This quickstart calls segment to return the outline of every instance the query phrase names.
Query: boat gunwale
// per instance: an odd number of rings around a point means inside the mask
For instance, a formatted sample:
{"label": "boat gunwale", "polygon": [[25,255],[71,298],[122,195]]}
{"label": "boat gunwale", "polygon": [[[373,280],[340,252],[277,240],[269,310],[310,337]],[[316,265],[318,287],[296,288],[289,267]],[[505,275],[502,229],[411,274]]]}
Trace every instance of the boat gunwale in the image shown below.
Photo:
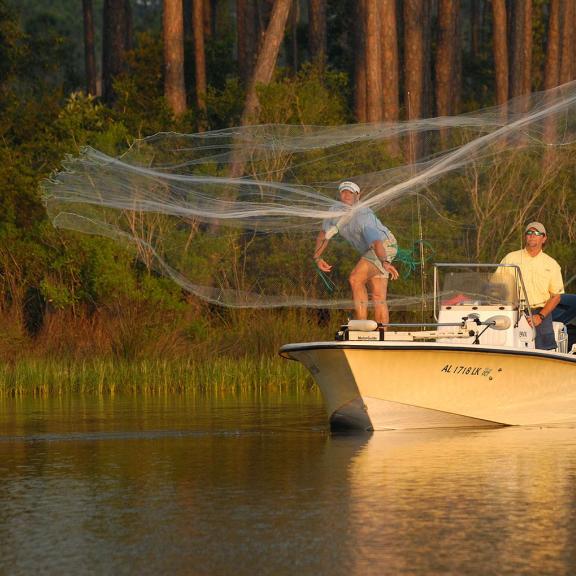
{"label": "boat gunwale", "polygon": [[289,352],[296,351],[323,349],[336,349],[351,350],[355,349],[398,350],[428,350],[470,352],[486,354],[494,354],[527,356],[565,361],[571,363],[576,363],[576,355],[556,351],[535,349],[525,349],[514,347],[491,346],[470,344],[468,345],[432,342],[423,343],[419,342],[379,341],[366,342],[334,341],[320,342],[294,343],[283,345],[279,351],[279,355],[286,359],[297,360],[289,356]]}

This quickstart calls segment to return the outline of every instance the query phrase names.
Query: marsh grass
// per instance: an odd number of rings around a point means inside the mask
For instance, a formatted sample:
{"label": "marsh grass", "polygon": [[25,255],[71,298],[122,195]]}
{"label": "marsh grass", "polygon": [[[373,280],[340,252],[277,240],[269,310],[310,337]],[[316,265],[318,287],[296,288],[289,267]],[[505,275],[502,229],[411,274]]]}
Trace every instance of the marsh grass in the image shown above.
{"label": "marsh grass", "polygon": [[218,357],[207,360],[161,360],[157,359],[132,361],[105,359],[74,361],[51,359],[29,359],[0,366],[0,397],[45,396],[54,396],[72,393],[101,394],[160,394],[196,391],[231,393],[241,391],[264,391],[281,392],[311,389],[312,380],[300,364],[277,357],[251,357],[245,356],[240,358]]}
{"label": "marsh grass", "polygon": [[317,312],[210,309],[206,306],[190,307],[182,311],[167,311],[160,308],[118,306],[100,310],[54,311],[47,314],[41,329],[33,336],[27,333],[17,315],[6,313],[0,315],[0,397],[53,396],[75,393],[119,394],[124,393],[172,393],[196,391],[210,392],[267,391],[283,392],[307,389],[314,386],[306,370],[298,363],[280,358],[277,351],[284,343],[331,339],[341,318],[333,313],[330,323],[320,321]]}

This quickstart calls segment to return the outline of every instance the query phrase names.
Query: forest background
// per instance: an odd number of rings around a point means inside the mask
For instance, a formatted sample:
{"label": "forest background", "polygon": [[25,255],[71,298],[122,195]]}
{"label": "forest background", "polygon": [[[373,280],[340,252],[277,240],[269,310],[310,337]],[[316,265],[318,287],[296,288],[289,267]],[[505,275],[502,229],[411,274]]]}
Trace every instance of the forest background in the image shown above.
{"label": "forest background", "polygon": [[[272,359],[283,342],[327,336],[344,317],[297,310],[269,311],[234,310],[209,306],[145,267],[131,252],[109,240],[53,229],[42,204],[39,183],[61,164],[63,157],[89,145],[116,156],[135,140],[161,131],[198,132],[245,124],[276,123],[326,125],[388,121],[457,114],[506,102],[510,98],[560,85],[576,78],[576,3],[571,0],[163,0],[0,0],[0,356],[5,385],[17,393],[25,379],[37,379],[36,368],[17,376],[23,365],[56,361],[61,379],[63,361],[70,379],[73,367],[100,357],[113,364],[175,359],[228,361],[232,371],[239,358]],[[499,199],[478,199],[472,188],[459,198],[466,209],[451,215],[472,222],[452,259],[500,257],[516,241],[498,220],[498,202],[529,207],[506,224],[509,231],[526,216],[555,224],[549,252],[560,261],[568,280],[575,271],[573,168],[567,163],[563,178],[536,190],[528,200],[515,195],[527,192],[521,169],[511,170]],[[262,380],[276,377],[267,371]]]}

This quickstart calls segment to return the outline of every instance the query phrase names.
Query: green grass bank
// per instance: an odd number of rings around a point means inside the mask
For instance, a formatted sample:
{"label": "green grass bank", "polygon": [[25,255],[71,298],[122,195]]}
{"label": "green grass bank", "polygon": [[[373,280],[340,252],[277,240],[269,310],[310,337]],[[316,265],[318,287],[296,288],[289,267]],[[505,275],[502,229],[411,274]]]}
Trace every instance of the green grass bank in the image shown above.
{"label": "green grass bank", "polygon": [[96,359],[90,360],[26,359],[0,365],[0,397],[51,396],[70,394],[165,394],[195,391],[207,391],[211,393],[232,393],[240,391],[265,391],[280,392],[310,389],[313,385],[311,378],[300,364],[277,357],[255,357],[245,356],[240,358],[220,357],[200,360],[188,359],[177,359],[163,360],[159,359],[141,360]]}

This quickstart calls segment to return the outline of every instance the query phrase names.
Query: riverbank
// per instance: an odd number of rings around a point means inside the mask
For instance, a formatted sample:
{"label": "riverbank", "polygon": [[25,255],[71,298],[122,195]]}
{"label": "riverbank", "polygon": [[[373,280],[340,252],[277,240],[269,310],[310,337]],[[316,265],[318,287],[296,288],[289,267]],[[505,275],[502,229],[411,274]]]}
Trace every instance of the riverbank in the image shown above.
{"label": "riverbank", "polygon": [[279,357],[263,356],[258,357],[244,356],[239,358],[219,357],[197,360],[193,358],[164,360],[158,359],[128,361],[117,359],[61,360],[52,358],[24,359],[0,365],[0,397],[47,396],[57,396],[71,393],[104,394],[126,393],[131,394],[156,394],[175,393],[191,391],[230,392],[241,390],[259,390],[278,391],[308,389],[313,386],[311,378],[299,363],[287,361]]}
{"label": "riverbank", "polygon": [[114,309],[97,309],[92,312],[80,309],[73,314],[65,311],[51,311],[36,334],[27,333],[22,316],[13,308],[0,316],[0,397],[53,396],[71,393],[152,393],[156,394],[202,390],[218,391],[303,389],[313,386],[311,379],[299,363],[288,361],[277,356],[283,343],[331,338],[339,324],[342,314],[333,314],[329,325],[314,311],[232,310],[199,306],[198,310],[191,306],[179,313],[166,311],[159,306],[136,309],[125,306]]}

